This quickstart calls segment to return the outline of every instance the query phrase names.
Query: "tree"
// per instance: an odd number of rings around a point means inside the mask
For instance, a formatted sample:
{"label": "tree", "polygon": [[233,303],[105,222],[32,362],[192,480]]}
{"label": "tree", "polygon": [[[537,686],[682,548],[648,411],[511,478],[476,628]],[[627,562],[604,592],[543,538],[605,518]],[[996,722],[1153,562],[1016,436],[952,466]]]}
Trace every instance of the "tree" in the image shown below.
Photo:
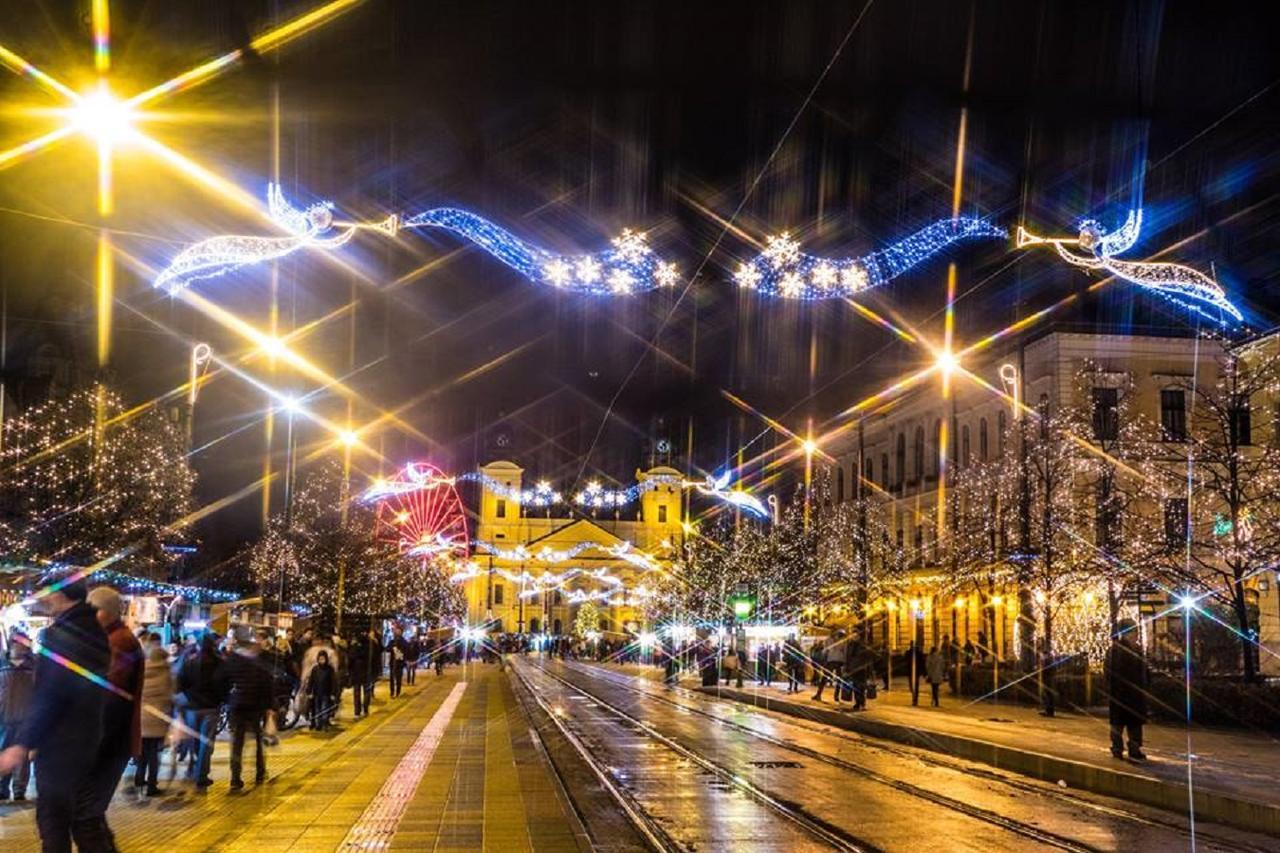
{"label": "tree", "polygon": [[343,612],[370,614],[408,613],[442,624],[466,611],[460,591],[449,580],[446,568],[433,562],[402,557],[396,543],[379,541],[375,536],[374,509],[359,503],[349,503],[344,514],[342,505],[347,493],[341,464],[330,459],[308,473],[294,500],[289,526],[285,524],[284,513],[276,514],[263,536],[249,548],[248,561],[251,574],[267,595],[277,595],[283,571],[284,600],[302,604],[327,615],[336,613],[339,567],[345,566]]}
{"label": "tree", "polygon": [[601,616],[599,608],[592,601],[584,601],[579,605],[574,620],[573,633],[583,638],[589,633],[598,631]]}
{"label": "tree", "polygon": [[187,460],[185,436],[156,405],[128,412],[118,394],[109,387],[98,383],[36,406],[4,422],[0,487],[0,547],[11,560],[57,560],[87,565],[118,554],[117,568],[157,578],[166,577],[172,561],[162,545],[180,538],[192,508],[195,474]]}
{"label": "tree", "polygon": [[1280,350],[1272,338],[1252,346],[1227,352],[1218,359],[1216,382],[1182,382],[1191,402],[1191,469],[1194,487],[1188,506],[1188,548],[1162,562],[1169,576],[1194,595],[1206,595],[1228,607],[1234,619],[1246,681],[1258,678],[1256,626],[1246,585],[1248,579],[1280,562],[1280,449],[1273,443],[1257,442],[1252,413],[1280,387]]}

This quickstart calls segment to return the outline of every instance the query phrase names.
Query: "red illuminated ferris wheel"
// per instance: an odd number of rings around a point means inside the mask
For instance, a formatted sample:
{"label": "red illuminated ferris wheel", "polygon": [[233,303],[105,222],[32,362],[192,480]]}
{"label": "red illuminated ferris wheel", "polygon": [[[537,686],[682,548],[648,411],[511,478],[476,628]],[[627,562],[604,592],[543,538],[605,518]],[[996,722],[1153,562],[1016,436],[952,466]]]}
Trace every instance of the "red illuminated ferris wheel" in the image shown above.
{"label": "red illuminated ferris wheel", "polygon": [[429,463],[408,463],[394,478],[379,481],[369,490],[368,498],[376,503],[376,534],[379,540],[396,545],[402,555],[430,560],[452,556],[463,557],[468,553],[470,544],[464,507],[456,491],[453,478],[447,476]]}

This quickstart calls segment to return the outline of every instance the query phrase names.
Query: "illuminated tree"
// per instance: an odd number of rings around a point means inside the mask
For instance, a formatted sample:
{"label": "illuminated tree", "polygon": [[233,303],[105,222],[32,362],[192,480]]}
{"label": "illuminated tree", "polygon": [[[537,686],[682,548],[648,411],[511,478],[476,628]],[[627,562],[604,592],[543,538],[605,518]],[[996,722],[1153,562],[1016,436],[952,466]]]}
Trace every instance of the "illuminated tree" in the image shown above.
{"label": "illuminated tree", "polygon": [[[1262,419],[1254,419],[1254,412],[1272,400],[1271,419],[1276,417],[1274,406],[1280,384],[1280,353],[1273,338],[1227,353],[1218,359],[1216,382],[1182,382],[1191,406],[1191,447],[1193,488],[1187,508],[1186,548],[1166,556],[1161,565],[1171,579],[1193,595],[1205,595],[1227,607],[1234,618],[1245,679],[1254,681],[1258,674],[1256,621],[1246,582],[1260,572],[1275,567],[1280,559],[1280,447],[1276,446],[1277,424],[1266,431]],[[1185,484],[1186,467],[1179,473]]]}
{"label": "illuminated tree", "polygon": [[161,546],[183,536],[184,523],[191,510],[195,475],[186,458],[186,440],[178,426],[155,406],[128,415],[120,396],[107,386],[93,385],[38,405],[4,422],[0,480],[0,547],[10,559],[44,559],[89,564],[111,555],[124,554],[117,568],[158,578],[166,576],[172,561]]}
{"label": "illuminated tree", "polygon": [[584,601],[578,606],[573,625],[573,632],[582,638],[589,633],[598,631],[601,615],[599,608],[592,601]]}

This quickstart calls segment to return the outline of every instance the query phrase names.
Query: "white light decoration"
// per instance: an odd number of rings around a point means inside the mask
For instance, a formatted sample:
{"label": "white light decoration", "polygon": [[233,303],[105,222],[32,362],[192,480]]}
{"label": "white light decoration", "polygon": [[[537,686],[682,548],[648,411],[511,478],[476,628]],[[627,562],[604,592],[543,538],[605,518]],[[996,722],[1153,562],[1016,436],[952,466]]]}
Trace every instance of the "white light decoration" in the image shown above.
{"label": "white light decoration", "polygon": [[[1243,320],[1241,312],[1227,297],[1221,286],[1211,277],[1187,266],[1165,262],[1124,261],[1113,257],[1130,249],[1136,244],[1142,225],[1142,210],[1129,210],[1124,226],[1110,234],[1096,220],[1084,220],[1076,238],[1048,238],[1035,235],[1020,226],[1016,233],[1017,248],[1045,245],[1053,246],[1058,255],[1072,265],[1088,269],[1101,270],[1163,296],[1186,310],[1192,311],[1222,325],[1226,325],[1225,314],[1239,322]],[[1088,255],[1073,253],[1066,247],[1075,245],[1088,251]]]}
{"label": "white light decoration", "polygon": [[770,518],[770,513],[764,503],[757,497],[743,490],[729,488],[732,478],[732,472],[726,472],[718,478],[708,475],[704,483],[690,482],[685,484],[692,486],[701,494],[714,497],[759,518]]}
{"label": "white light decoration", "polygon": [[740,265],[733,278],[741,287],[791,299],[812,300],[844,297],[888,282],[958,241],[979,238],[1002,238],[1008,236],[1004,230],[980,218],[958,217],[936,222],[883,249],[856,258],[828,259],[802,253],[798,243],[787,234],[767,238],[764,250],[751,261]]}
{"label": "white light decoration", "polygon": [[433,208],[408,217],[392,215],[378,222],[351,222],[335,220],[331,203],[323,202],[299,211],[288,203],[277,184],[268,185],[268,217],[289,235],[281,237],[217,236],[199,242],[182,250],[154,281],[154,286],[173,294],[196,281],[217,277],[241,268],[284,257],[302,249],[336,250],[362,229],[394,236],[401,230],[435,228],[448,231],[477,246],[530,281],[573,292],[598,295],[625,295],[673,285],[677,276],[674,265],[659,258],[648,245],[645,233],[627,230],[612,241],[612,248],[595,254],[575,256],[560,255],[527,242],[476,213],[456,208]]}
{"label": "white light decoration", "polygon": [[430,489],[444,485],[453,486],[458,478],[444,476],[420,467],[414,463],[408,463],[403,470],[403,477],[393,480],[379,478],[360,496],[363,502],[375,502],[392,496]]}

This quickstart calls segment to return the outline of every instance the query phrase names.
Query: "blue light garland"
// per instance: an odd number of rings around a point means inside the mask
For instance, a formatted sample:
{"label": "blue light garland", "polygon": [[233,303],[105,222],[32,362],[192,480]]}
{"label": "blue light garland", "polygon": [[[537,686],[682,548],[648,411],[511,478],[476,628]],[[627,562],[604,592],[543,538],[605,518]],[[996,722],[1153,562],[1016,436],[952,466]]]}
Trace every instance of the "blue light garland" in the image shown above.
{"label": "blue light garland", "polygon": [[800,252],[799,243],[786,234],[767,238],[765,249],[753,259],[740,265],[733,277],[740,287],[783,298],[813,300],[847,297],[868,289],[881,286],[935,255],[953,243],[967,239],[1008,237],[1005,230],[980,218],[961,217],[936,222],[881,250],[856,258],[830,259]]}

